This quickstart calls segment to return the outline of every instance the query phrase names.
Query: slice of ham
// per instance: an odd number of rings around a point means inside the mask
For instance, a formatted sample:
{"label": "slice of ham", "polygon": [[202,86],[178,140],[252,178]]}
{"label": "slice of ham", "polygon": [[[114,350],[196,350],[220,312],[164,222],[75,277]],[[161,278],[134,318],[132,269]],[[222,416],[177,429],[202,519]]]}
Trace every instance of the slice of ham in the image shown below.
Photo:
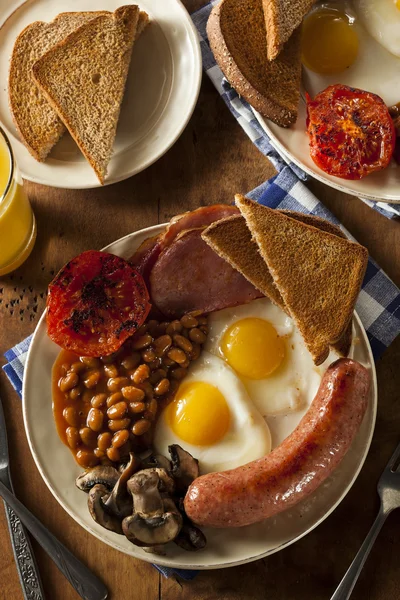
{"label": "slice of ham", "polygon": [[221,205],[216,205],[201,207],[193,211],[183,213],[174,217],[167,226],[164,232],[156,236],[146,239],[139,247],[134,254],[129,260],[137,270],[141,273],[149,290],[150,288],[149,276],[152,269],[162,250],[171,244],[182,231],[201,227],[205,227],[216,221],[231,215],[239,213],[239,209],[235,206],[231,205]]}
{"label": "slice of ham", "polygon": [[262,297],[262,293],[251,284],[237,271],[215,253],[201,238],[202,228],[181,232],[170,245],[163,250],[153,267],[150,276],[150,285],[152,302],[167,318],[178,318],[189,312],[196,311],[206,313],[246,303],[257,298]]}

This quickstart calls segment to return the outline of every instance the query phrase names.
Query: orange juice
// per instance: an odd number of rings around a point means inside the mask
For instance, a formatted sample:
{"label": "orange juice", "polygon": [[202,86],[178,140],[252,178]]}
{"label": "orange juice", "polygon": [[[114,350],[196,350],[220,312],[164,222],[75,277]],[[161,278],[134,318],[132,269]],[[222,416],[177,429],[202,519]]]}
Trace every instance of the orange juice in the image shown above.
{"label": "orange juice", "polygon": [[29,201],[22,186],[22,180],[19,175],[12,153],[11,148],[4,134],[0,128],[0,276],[12,271],[21,265],[29,255],[33,247],[36,237],[36,222]]}

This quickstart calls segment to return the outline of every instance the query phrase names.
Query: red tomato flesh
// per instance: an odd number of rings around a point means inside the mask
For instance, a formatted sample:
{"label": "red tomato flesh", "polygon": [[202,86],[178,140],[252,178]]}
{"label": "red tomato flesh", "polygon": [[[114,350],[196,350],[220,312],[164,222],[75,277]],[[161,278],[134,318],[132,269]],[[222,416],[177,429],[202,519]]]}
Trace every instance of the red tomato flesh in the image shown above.
{"label": "red tomato flesh", "polygon": [[49,285],[47,301],[47,329],[49,337],[62,348],[84,356],[97,357],[113,353],[143,324],[151,308],[148,292],[142,277],[128,261],[109,253],[94,251],[87,251],[74,258],[64,266]]}
{"label": "red tomato flesh", "polygon": [[395,133],[394,126],[387,107],[380,97],[372,93],[338,84],[330,86],[316,96],[312,101],[307,93],[307,124],[310,146],[310,154],[316,165],[329,174],[346,179],[358,180],[373,172],[386,168],[392,156],[395,143]]}

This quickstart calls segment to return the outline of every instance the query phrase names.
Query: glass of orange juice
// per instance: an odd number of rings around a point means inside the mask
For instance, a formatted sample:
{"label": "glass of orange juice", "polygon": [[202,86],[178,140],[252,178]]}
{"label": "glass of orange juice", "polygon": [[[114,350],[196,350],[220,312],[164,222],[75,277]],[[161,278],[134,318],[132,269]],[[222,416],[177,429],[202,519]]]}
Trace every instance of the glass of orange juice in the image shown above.
{"label": "glass of orange juice", "polygon": [[0,126],[0,277],[18,268],[28,257],[34,245],[36,237],[36,221],[28,199],[23,188],[23,183],[14,158],[10,142]]}

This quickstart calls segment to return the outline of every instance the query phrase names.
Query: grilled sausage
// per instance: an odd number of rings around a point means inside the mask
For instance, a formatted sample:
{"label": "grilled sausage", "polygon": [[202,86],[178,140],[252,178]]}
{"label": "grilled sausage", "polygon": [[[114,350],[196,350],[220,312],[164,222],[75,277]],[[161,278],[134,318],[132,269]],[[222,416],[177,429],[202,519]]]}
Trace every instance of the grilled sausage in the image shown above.
{"label": "grilled sausage", "polygon": [[295,430],[276,448],[268,455],[245,465],[225,472],[207,474],[196,479],[188,489],[184,502],[185,511],[190,519],[198,525],[223,528],[244,526],[261,521],[291,507],[313,492],[334,470],[347,452],[359,428],[366,410],[370,379],[370,372],[356,361],[349,359],[339,359],[329,366],[323,377],[318,391],[309,409]]}

